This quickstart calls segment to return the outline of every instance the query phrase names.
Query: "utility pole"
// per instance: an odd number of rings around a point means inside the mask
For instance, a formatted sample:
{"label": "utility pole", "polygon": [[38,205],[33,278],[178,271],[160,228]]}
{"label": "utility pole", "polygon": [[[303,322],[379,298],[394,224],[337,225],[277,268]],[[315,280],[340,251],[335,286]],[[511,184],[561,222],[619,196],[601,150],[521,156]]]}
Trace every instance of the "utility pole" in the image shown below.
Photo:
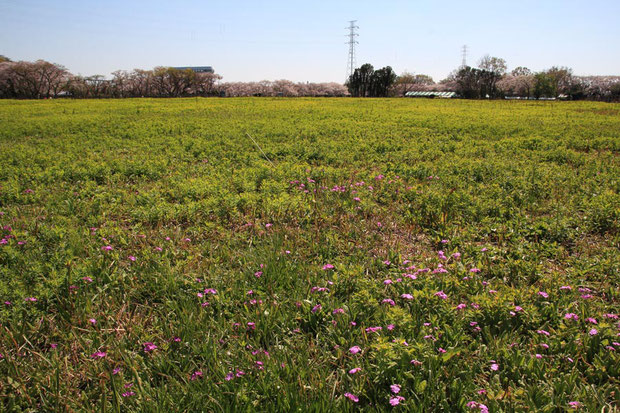
{"label": "utility pole", "polygon": [[353,20],[348,22],[351,24],[345,29],[348,29],[349,31],[348,35],[349,39],[347,43],[349,46],[348,58],[347,63],[347,76],[347,81],[353,73],[355,69],[356,63],[355,49],[355,45],[358,44],[356,38],[358,35],[355,30],[360,28],[355,24],[357,20]]}

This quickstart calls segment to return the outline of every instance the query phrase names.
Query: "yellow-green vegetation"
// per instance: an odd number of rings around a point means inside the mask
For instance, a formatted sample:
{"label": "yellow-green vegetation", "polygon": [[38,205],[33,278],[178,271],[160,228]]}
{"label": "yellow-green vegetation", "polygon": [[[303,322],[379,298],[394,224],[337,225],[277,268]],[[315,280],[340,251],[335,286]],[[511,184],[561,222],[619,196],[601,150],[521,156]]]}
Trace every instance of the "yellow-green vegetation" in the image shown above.
{"label": "yellow-green vegetation", "polygon": [[0,351],[0,411],[375,411],[393,409],[412,411],[600,411],[619,407],[620,329],[620,105],[574,102],[454,101],[390,99],[149,99],[58,101],[0,101]]}

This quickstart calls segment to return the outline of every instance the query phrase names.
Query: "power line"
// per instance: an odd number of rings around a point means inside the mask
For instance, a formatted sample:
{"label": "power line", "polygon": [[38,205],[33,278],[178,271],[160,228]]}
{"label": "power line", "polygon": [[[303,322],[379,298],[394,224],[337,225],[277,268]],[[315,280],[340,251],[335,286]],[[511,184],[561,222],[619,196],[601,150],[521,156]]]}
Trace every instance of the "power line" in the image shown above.
{"label": "power line", "polygon": [[353,20],[348,22],[351,24],[345,29],[349,30],[348,36],[349,40],[347,43],[349,46],[348,58],[347,63],[347,80],[353,74],[356,64],[355,45],[359,43],[355,40],[358,35],[355,30],[360,28],[355,24],[357,20]]}

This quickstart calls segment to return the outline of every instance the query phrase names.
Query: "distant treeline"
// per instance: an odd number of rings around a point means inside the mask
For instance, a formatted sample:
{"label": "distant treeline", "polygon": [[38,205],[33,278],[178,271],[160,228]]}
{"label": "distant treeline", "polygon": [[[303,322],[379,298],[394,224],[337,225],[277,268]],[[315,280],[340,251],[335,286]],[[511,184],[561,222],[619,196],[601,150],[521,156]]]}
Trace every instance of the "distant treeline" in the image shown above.
{"label": "distant treeline", "polygon": [[73,75],[63,66],[40,60],[33,62],[13,62],[0,56],[0,98],[23,98],[34,99],[58,97],[89,98],[159,97],[206,96],[345,96],[348,90],[340,83],[295,83],[285,80],[253,82],[220,82],[221,76],[214,73],[197,73],[189,69],[182,70],[169,67],[157,67],[151,70],[135,69],[131,71],[115,71],[111,80],[99,75],[85,77]]}
{"label": "distant treeline", "polygon": [[570,68],[556,67],[540,72],[533,72],[521,66],[507,73],[505,60],[498,58],[485,56],[476,68],[465,66],[454,71],[445,79],[436,84],[428,75],[404,73],[399,76],[389,66],[376,70],[368,63],[355,70],[344,85],[337,83],[296,83],[286,80],[251,82],[222,82],[220,75],[213,73],[197,73],[189,69],[182,70],[169,67],[157,67],[151,70],[115,71],[110,80],[98,75],[86,77],[72,74],[63,66],[41,60],[33,62],[20,61],[14,62],[0,55],[0,98],[36,99],[62,97],[85,98],[214,96],[283,96],[287,97],[306,96],[339,96],[372,97],[404,96],[411,91],[453,91],[463,98],[473,99],[514,97],[531,98],[562,98],[576,100],[620,101],[620,76],[574,76]]}
{"label": "distant treeline", "polygon": [[[505,60],[497,57],[485,56],[479,62],[477,67],[464,66],[455,70],[445,79],[436,84],[430,76],[418,74],[403,73],[395,79],[390,89],[392,94],[403,96],[410,91],[450,91],[455,92],[462,98],[474,99],[521,98],[560,98],[574,100],[620,101],[620,76],[579,76],[573,75],[572,69],[565,67],[555,67],[539,72],[534,72],[524,67],[518,67],[508,72]],[[350,79],[348,83],[351,94],[355,92]]]}

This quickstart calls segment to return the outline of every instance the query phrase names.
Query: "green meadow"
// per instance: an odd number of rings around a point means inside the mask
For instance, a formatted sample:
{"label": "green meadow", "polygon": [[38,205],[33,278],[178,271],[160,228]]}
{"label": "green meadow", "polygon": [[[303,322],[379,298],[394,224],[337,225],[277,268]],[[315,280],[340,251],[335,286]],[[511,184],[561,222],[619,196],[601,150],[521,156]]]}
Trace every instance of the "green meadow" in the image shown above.
{"label": "green meadow", "polygon": [[90,411],[333,412],[396,410],[416,412],[617,411],[620,404],[620,103],[324,98],[165,99],[0,101],[0,410],[10,412]]}

